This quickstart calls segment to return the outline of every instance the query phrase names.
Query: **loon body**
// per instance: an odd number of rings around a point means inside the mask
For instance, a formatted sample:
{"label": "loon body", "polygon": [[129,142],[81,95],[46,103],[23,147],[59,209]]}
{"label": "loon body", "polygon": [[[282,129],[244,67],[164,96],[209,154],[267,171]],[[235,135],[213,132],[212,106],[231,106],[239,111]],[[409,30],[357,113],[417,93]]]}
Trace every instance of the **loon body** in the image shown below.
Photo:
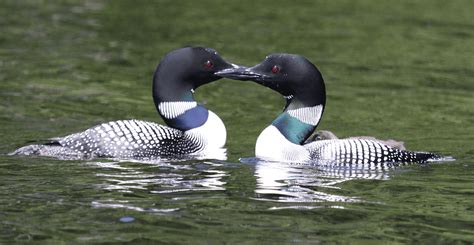
{"label": "loon body", "polygon": [[440,157],[432,153],[412,152],[394,148],[378,140],[366,138],[330,139],[305,142],[320,122],[326,104],[325,85],[321,73],[312,63],[302,56],[289,54],[271,54],[265,60],[253,67],[248,68],[242,67],[236,67],[216,73],[224,77],[240,80],[251,80],[274,90],[283,95],[287,103],[283,112],[266,128],[262,131],[257,140],[255,153],[258,158],[273,161],[300,162],[317,161],[333,161],[341,163],[358,164],[368,164],[398,162],[421,163]]}
{"label": "loon body", "polygon": [[94,157],[127,158],[192,157],[209,158],[222,158],[225,153],[226,129],[221,119],[211,111],[194,101],[193,96],[194,89],[204,84],[220,79],[214,73],[223,69],[227,69],[236,66],[225,61],[213,49],[197,47],[187,47],[169,52],[162,60],[155,71],[153,79],[153,99],[158,112],[168,126],[159,125],[155,123],[137,120],[123,120],[104,123],[78,133],[51,139],[48,143],[40,145],[28,145],[17,150],[11,155],[33,155],[50,156],[62,158],[89,158]]}

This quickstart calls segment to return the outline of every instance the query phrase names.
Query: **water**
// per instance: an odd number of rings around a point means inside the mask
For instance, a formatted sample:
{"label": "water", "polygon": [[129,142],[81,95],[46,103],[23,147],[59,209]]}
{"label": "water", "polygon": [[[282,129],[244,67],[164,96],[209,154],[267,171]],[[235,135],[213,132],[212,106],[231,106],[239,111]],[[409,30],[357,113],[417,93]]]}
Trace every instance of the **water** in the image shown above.
{"label": "water", "polygon": [[[264,244],[287,243],[373,243],[472,244],[474,240],[473,183],[474,152],[472,147],[474,127],[473,70],[474,25],[471,15],[473,4],[469,1],[406,1],[395,6],[376,1],[287,2],[229,3],[224,6],[212,1],[150,2],[142,6],[133,1],[70,1],[58,3],[25,0],[0,2],[0,154],[0,243],[33,241],[47,243],[109,242],[114,243],[253,243]],[[270,52],[302,53],[319,66],[326,80],[328,103],[320,128],[332,130],[340,136],[368,135],[384,138],[403,139],[408,149],[430,151],[455,156],[456,161],[381,169],[352,169],[306,164],[289,164],[262,162],[252,158],[255,140],[259,133],[282,109],[284,102],[276,93],[252,83],[223,80],[198,89],[196,98],[221,117],[228,130],[228,160],[152,161],[122,161],[102,159],[64,161],[48,158],[6,156],[8,152],[31,141],[76,132],[106,121],[134,118],[162,123],[155,112],[150,91],[152,73],[160,58],[168,51],[189,44],[198,44],[215,48],[229,61],[249,65],[257,63]]]}

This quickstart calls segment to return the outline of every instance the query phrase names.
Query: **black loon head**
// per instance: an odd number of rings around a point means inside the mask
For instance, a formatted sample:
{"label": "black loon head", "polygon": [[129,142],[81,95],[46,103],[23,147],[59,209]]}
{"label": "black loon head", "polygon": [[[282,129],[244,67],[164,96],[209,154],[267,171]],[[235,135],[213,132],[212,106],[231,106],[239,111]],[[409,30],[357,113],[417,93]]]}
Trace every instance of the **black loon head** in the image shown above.
{"label": "black loon head", "polygon": [[217,74],[224,77],[240,80],[251,80],[270,88],[282,94],[289,102],[294,102],[289,106],[308,107],[318,105],[325,105],[326,98],[325,93],[325,85],[321,74],[314,64],[313,64],[303,56],[291,54],[271,54],[265,58],[262,62],[250,68],[240,67],[235,67],[218,72]]}
{"label": "black loon head", "polygon": [[200,86],[222,78],[219,76],[215,75],[216,72],[236,66],[226,61],[214,50],[210,48],[198,47],[186,47],[169,52],[161,61],[155,71],[153,79],[153,97],[156,104],[165,101],[187,101],[192,100],[192,91]]}
{"label": "black loon head", "polygon": [[153,97],[155,106],[160,115],[169,126],[185,131],[201,126],[207,121],[209,113],[207,109],[203,106],[198,104],[193,98],[193,91],[200,86],[222,78],[214,73],[231,68],[239,67],[227,62],[222,58],[218,54],[215,50],[209,48],[197,47],[186,47],[169,52],[162,60],[154,72],[153,83]]}
{"label": "black loon head", "polygon": [[284,136],[289,141],[296,144],[302,144],[310,135],[320,122],[326,101],[324,81],[320,72],[312,63],[302,56],[291,54],[271,54],[264,59],[261,63],[249,68],[241,67],[235,67],[227,69],[217,73],[218,75],[232,79],[243,80],[251,80],[270,88],[280,93],[286,98],[287,102],[283,113],[278,116],[272,123]]}

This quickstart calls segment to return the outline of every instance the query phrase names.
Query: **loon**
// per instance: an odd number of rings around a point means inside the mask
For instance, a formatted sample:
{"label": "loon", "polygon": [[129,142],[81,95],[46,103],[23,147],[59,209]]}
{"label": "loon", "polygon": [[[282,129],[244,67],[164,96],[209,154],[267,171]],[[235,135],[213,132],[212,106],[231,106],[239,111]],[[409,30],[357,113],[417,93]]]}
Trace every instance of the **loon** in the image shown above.
{"label": "loon", "polygon": [[255,153],[257,158],[272,161],[296,162],[329,161],[354,165],[362,165],[382,163],[421,163],[439,158],[436,154],[424,152],[412,152],[394,148],[378,140],[360,137],[356,138],[317,140],[310,142],[305,142],[318,125],[321,119],[326,104],[325,86],[323,78],[317,67],[303,56],[291,54],[271,54],[260,63],[252,67],[235,67],[220,71],[217,75],[236,80],[251,80],[278,92],[283,95],[286,100],[286,105],[283,112],[267,127],[260,134],[256,143]]}
{"label": "loon", "polygon": [[237,66],[227,62],[213,49],[200,47],[186,47],[169,52],[161,61],[154,72],[152,92],[154,103],[159,114],[168,126],[140,120],[122,120],[109,122],[98,125],[81,132],[51,139],[45,144],[24,146],[9,154],[12,155],[32,155],[49,156],[61,158],[88,158],[101,157],[126,159],[135,158],[176,158],[187,157],[214,158],[214,154],[220,156],[225,155],[226,129],[221,119],[214,113],[196,102],[193,98],[194,89],[206,84],[221,79],[214,73]]}

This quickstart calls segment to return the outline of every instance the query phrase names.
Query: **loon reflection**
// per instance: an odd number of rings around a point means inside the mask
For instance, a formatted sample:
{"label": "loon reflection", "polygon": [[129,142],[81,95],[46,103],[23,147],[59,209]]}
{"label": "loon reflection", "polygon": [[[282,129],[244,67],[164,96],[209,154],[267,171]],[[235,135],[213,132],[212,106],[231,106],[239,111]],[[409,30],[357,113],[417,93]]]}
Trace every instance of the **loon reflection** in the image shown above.
{"label": "loon reflection", "polygon": [[[255,174],[257,185],[255,191],[257,200],[281,202],[286,203],[320,203],[335,202],[339,203],[356,202],[366,202],[357,197],[343,195],[338,184],[351,180],[359,179],[382,180],[386,180],[390,178],[389,174],[400,165],[392,163],[381,164],[363,167],[357,167],[342,163],[332,162],[297,163],[277,162],[263,161],[256,158],[243,158],[239,160],[244,163],[255,164]],[[288,208],[314,208],[314,206],[297,205]]]}
{"label": "loon reflection", "polygon": [[[179,200],[205,195],[206,193],[225,190],[226,183],[223,179],[228,175],[220,163],[207,161],[199,162],[181,161],[183,162],[159,160],[155,161],[111,161],[89,162],[87,164],[98,169],[96,175],[101,179],[103,183],[96,185],[101,189],[114,193],[129,193],[126,195],[119,195],[120,198],[112,198],[108,195],[92,201],[91,205],[96,208],[115,208],[126,209],[143,212],[156,212],[165,213],[179,211]],[[161,200],[163,198],[169,201],[156,203],[150,203],[133,197],[142,195],[143,193],[152,194],[157,194]]]}
{"label": "loon reflection", "polygon": [[[103,168],[110,168],[119,170],[118,172],[108,173],[97,173],[96,175],[100,177],[104,177],[106,181],[101,187],[107,190],[116,190],[122,192],[133,192],[133,190],[147,190],[151,193],[166,193],[192,191],[223,190],[225,182],[221,180],[226,175],[225,171],[215,168],[221,165],[220,164],[209,162],[196,162],[192,164],[187,163],[179,164],[175,162],[164,162],[160,161],[137,161],[137,166],[122,166],[122,163],[133,163],[133,161],[115,162],[91,162],[90,164]],[[155,170],[159,167],[159,171]]]}

